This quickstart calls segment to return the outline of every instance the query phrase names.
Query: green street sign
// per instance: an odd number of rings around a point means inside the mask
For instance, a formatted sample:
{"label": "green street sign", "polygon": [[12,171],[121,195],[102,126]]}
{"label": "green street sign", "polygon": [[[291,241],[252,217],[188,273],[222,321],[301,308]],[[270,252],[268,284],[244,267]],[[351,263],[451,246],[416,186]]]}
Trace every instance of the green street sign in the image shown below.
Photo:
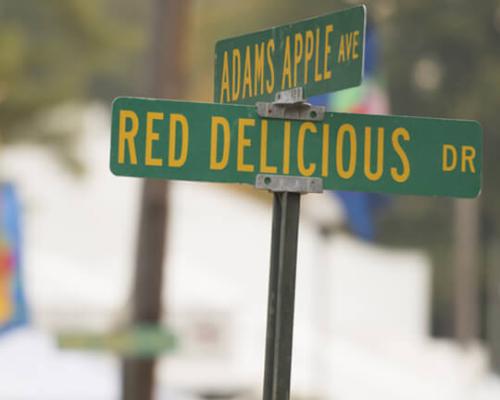
{"label": "green street sign", "polygon": [[481,186],[482,150],[482,129],[476,121],[423,118],[417,117],[327,113],[321,122],[260,118],[254,106],[215,104],[133,98],[117,98],[113,105],[110,168],[116,175],[181,180],[255,184],[257,174],[298,176],[322,178],[324,189],[420,195],[435,195],[459,197],[477,197]]}
{"label": "green street sign", "polygon": [[176,339],[172,333],[159,326],[153,325],[140,325],[130,329],[106,334],[78,332],[70,332],[59,334],[57,338],[58,346],[63,349],[98,351],[107,351],[127,357],[149,358],[154,357],[171,350],[176,346]]}
{"label": "green street sign", "polygon": [[363,71],[364,45],[366,18],[366,6],[356,7],[287,25],[223,40],[217,42],[215,50],[214,102],[221,103],[255,104],[256,101],[273,101],[275,93],[302,86],[306,97],[357,86],[361,83]]}

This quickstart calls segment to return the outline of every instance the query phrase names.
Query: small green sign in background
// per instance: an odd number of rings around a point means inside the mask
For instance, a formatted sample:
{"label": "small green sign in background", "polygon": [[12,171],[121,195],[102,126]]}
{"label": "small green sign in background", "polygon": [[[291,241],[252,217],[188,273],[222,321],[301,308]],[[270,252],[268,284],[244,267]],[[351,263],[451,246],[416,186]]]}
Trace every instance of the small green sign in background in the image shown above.
{"label": "small green sign in background", "polygon": [[118,354],[127,357],[134,357],[145,358],[156,357],[163,353],[173,350],[176,345],[176,337],[169,331],[160,326],[154,325],[140,325],[130,328],[105,334],[82,332],[67,332],[59,334],[57,338],[58,346],[63,349],[72,350],[99,351],[106,351]]}

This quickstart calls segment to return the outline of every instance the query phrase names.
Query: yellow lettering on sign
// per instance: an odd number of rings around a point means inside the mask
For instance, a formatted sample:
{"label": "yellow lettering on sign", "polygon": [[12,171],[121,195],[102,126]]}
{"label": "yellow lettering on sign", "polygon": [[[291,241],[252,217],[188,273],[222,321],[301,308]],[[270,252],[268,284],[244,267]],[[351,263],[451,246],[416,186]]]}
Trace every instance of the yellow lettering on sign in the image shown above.
{"label": "yellow lettering on sign", "polygon": [[308,167],[305,166],[304,158],[304,154],[305,134],[308,132],[313,133],[317,133],[317,128],[315,124],[311,122],[305,122],[300,125],[299,130],[298,141],[297,162],[299,173],[304,176],[311,176],[315,171],[316,167],[316,163],[310,163]]}
{"label": "yellow lettering on sign", "polygon": [[464,146],[466,145],[462,146],[462,153],[461,172],[466,172],[467,170],[467,163],[469,164],[469,168],[472,173],[476,173],[476,170],[474,164],[474,160],[476,156],[476,150],[474,147],[470,146]]}
{"label": "yellow lettering on sign", "polygon": [[346,33],[341,35],[340,40],[338,60],[339,64],[340,63],[352,60],[355,60],[359,58],[358,47],[359,49],[359,38],[361,32],[357,31]]}
{"label": "yellow lettering on sign", "polygon": [[352,59],[355,60],[359,58],[358,48],[359,46],[359,37],[360,33],[358,30],[354,32],[353,43]]}
{"label": "yellow lettering on sign", "polygon": [[[185,116],[181,114],[174,113],[170,115],[170,122],[169,129],[170,127],[169,138],[169,161],[168,163],[169,167],[173,167],[178,168],[183,166],[187,160],[189,135],[188,129],[188,122]],[[176,157],[176,151],[177,129],[178,124],[181,128],[181,149],[179,157]]]}
{"label": "yellow lettering on sign", "polygon": [[315,82],[318,82],[322,80],[322,75],[319,71],[319,56],[320,28],[316,28],[315,43],[315,69],[314,76]]}
{"label": "yellow lettering on sign", "polygon": [[345,61],[344,37],[343,33],[340,38],[339,50],[338,59],[338,63],[341,63]]}
{"label": "yellow lettering on sign", "polygon": [[371,167],[371,156],[372,150],[371,131],[371,127],[365,127],[365,133],[364,156],[364,169],[365,175],[369,180],[374,181],[378,181],[381,177],[383,173],[384,155],[384,128],[378,128],[377,139],[376,162],[376,168],[375,172],[372,172]]}
{"label": "yellow lettering on sign", "polygon": [[297,86],[298,71],[298,67],[302,60],[303,56],[303,38],[301,33],[296,33],[295,35],[294,46],[294,86]]}
{"label": "yellow lettering on sign", "polygon": [[333,24],[330,24],[326,26],[325,31],[325,39],[324,60],[324,79],[331,79],[332,75],[332,71],[328,68],[329,55],[331,54],[331,46],[329,41],[330,37],[330,35],[333,31],[334,29]]}
{"label": "yellow lettering on sign", "polygon": [[[131,110],[120,110],[119,117],[118,151],[118,163],[122,164],[125,163],[125,149],[128,144],[128,149],[130,161],[131,164],[137,164],[137,159],[135,143],[135,138],[138,132],[139,123],[137,114]],[[131,126],[128,131],[126,127],[128,120],[131,121]]]}
{"label": "yellow lettering on sign", "polygon": [[[254,83],[254,89],[255,95],[259,94],[260,95],[264,95],[264,76],[265,72],[264,67],[265,66],[264,61],[264,55],[265,57],[264,48],[264,42],[259,44],[255,44],[255,60]],[[259,89],[260,86],[260,91]]]}
{"label": "yellow lettering on sign", "polygon": [[219,103],[228,102],[231,100],[230,95],[229,74],[228,57],[228,52],[224,51],[223,65],[221,81],[220,99]]}
{"label": "yellow lettering on sign", "polygon": [[159,141],[159,133],[154,131],[154,121],[163,120],[164,118],[164,113],[158,112],[147,112],[146,118],[145,153],[145,165],[150,166],[162,166],[164,161],[160,158],[153,158],[152,153],[153,142]]}
{"label": "yellow lettering on sign", "polygon": [[268,66],[270,70],[270,79],[266,80],[266,89],[268,94],[273,93],[274,89],[275,81],[274,75],[275,76],[273,60],[273,58],[275,50],[275,44],[274,39],[270,39],[267,44],[266,53]]}
{"label": "yellow lettering on sign", "polygon": [[[355,129],[351,124],[345,123],[339,127],[337,134],[336,153],[336,163],[337,171],[340,177],[344,179],[350,179],[354,175],[356,166],[356,161],[357,145]],[[350,147],[349,165],[347,169],[344,168],[344,158],[343,154],[344,140],[346,133],[349,135]]]}
{"label": "yellow lettering on sign", "polygon": [[309,65],[312,59],[314,51],[314,35],[313,31],[309,30],[307,30],[305,34],[305,52],[304,75],[304,83],[307,84],[308,82],[309,69]]}
{"label": "yellow lettering on sign", "polygon": [[456,148],[453,145],[449,144],[444,144],[443,146],[442,157],[442,171],[444,172],[448,172],[452,171],[456,168],[457,164],[457,161],[458,157]]}
{"label": "yellow lettering on sign", "polygon": [[[229,158],[230,142],[230,129],[229,122],[226,118],[218,116],[213,116],[211,120],[211,136],[210,159],[210,169],[215,170],[221,170],[225,169],[228,163]],[[220,132],[219,127],[223,127],[222,128],[223,139],[222,156],[220,160],[217,159],[218,137]]]}
{"label": "yellow lettering on sign", "polygon": [[330,127],[329,124],[324,124],[323,127],[323,132],[322,153],[322,174],[323,178],[328,176],[329,162],[329,144],[330,130],[329,132]]}
{"label": "yellow lettering on sign", "polygon": [[241,55],[239,49],[235,48],[232,53],[232,101],[238,100],[240,94],[241,74]]}
{"label": "yellow lettering on sign", "polygon": [[250,46],[246,46],[245,55],[244,78],[243,82],[242,99],[246,98],[247,89],[248,87],[248,97],[252,97],[252,81],[251,74],[252,70],[251,67],[251,63]]}
{"label": "yellow lettering on sign", "polygon": [[245,136],[245,128],[255,126],[255,120],[250,118],[239,118],[238,121],[238,134],[237,157],[237,171],[246,172],[254,172],[254,165],[249,164],[245,164],[244,159],[244,152],[246,148],[251,146],[251,140]]}
{"label": "yellow lettering on sign", "polygon": [[351,59],[352,41],[352,32],[345,35],[346,54],[346,57],[348,61]]}
{"label": "yellow lettering on sign", "polygon": [[410,164],[407,155],[401,145],[399,141],[400,136],[404,141],[410,141],[410,135],[408,131],[404,128],[400,127],[395,130],[392,134],[392,145],[394,149],[400,158],[402,166],[402,171],[400,172],[394,167],[390,167],[391,175],[396,182],[401,183],[405,182],[409,178],[410,174]]}
{"label": "yellow lettering on sign", "polygon": [[291,122],[289,121],[285,121],[284,124],[284,130],[283,153],[283,174],[289,174],[290,170],[290,142],[291,126]]}
{"label": "yellow lettering on sign", "polygon": [[288,81],[288,86],[286,86],[288,88],[290,88],[292,84],[291,69],[291,59],[290,40],[290,36],[286,37],[285,45],[285,49],[283,63],[283,68],[281,86],[282,90],[285,89],[285,77]]}
{"label": "yellow lettering on sign", "polygon": [[262,118],[261,127],[261,144],[260,151],[260,173],[277,173],[277,167],[275,166],[268,165],[267,161],[268,131],[268,121]]}

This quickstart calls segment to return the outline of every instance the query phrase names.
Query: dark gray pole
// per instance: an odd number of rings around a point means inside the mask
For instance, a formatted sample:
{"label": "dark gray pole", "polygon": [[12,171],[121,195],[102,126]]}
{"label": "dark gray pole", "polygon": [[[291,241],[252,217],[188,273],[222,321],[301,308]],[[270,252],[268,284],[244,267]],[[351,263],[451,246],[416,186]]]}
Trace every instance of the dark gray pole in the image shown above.
{"label": "dark gray pole", "polygon": [[274,193],[273,206],[273,216],[270,269],[266,342],[266,347],[263,400],[288,400],[290,396],[290,384],[292,353],[295,292],[298,231],[300,204],[300,193],[282,192],[284,193]]}
{"label": "dark gray pole", "polygon": [[[157,324],[160,320],[162,309],[163,262],[165,253],[166,231],[168,216],[168,181],[145,179],[143,185],[142,191],[135,274],[133,290],[131,324]],[[153,0],[152,9],[152,23],[150,61],[147,75],[148,85],[147,96],[157,97],[182,98],[184,69],[183,60],[184,56],[187,13],[190,1],[186,0]],[[122,369],[122,400],[153,400],[155,359],[124,359]]]}

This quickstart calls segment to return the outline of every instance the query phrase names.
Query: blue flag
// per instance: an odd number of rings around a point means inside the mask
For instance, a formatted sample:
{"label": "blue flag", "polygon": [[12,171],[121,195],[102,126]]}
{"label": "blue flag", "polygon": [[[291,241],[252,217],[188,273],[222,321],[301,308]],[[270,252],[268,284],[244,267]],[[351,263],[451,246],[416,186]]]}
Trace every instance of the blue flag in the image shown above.
{"label": "blue flag", "polygon": [[[376,75],[378,52],[378,42],[376,32],[372,24],[368,24],[367,28],[365,46],[365,76],[361,86],[334,93],[317,96],[310,99],[311,104],[326,106],[329,111],[373,114],[389,114],[389,104],[387,95],[380,78]],[[336,191],[332,192],[342,203],[349,228],[356,235],[366,240],[373,240],[375,236],[374,214],[381,208],[389,203],[389,196],[373,193],[345,192]]]}

